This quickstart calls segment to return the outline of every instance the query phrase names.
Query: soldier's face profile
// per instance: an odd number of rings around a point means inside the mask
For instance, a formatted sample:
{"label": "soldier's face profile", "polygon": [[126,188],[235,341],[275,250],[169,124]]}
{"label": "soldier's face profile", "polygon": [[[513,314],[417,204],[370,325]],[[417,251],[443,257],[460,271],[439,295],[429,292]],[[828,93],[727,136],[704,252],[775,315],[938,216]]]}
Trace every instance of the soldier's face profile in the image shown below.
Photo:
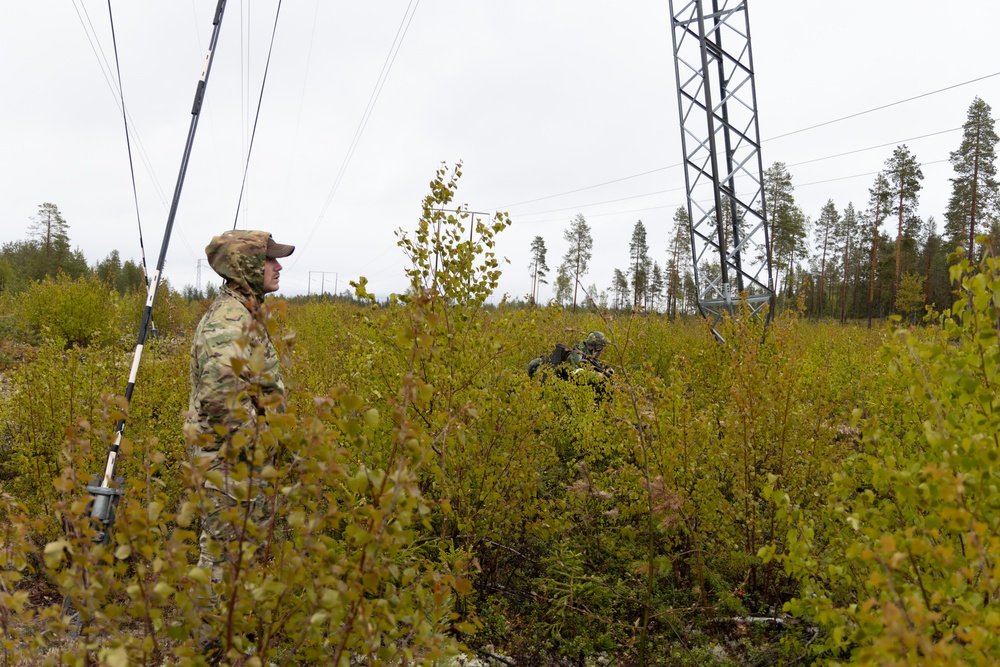
{"label": "soldier's face profile", "polygon": [[267,258],[264,265],[263,290],[265,294],[277,291],[279,287],[280,271],[282,267],[276,258]]}

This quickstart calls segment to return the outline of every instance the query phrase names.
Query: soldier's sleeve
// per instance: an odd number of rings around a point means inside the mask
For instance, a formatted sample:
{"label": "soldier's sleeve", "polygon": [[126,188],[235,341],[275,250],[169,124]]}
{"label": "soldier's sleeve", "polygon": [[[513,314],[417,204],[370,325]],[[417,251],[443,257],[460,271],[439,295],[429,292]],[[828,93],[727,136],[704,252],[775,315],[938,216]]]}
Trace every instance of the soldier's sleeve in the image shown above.
{"label": "soldier's sleeve", "polygon": [[[239,427],[241,423],[253,420],[252,406],[246,396],[247,381],[232,368],[235,359],[239,365],[248,359],[249,344],[245,333],[245,323],[241,317],[229,315],[207,325],[201,337],[198,354],[201,377],[196,398],[200,408],[200,415],[211,425],[224,424],[229,432]],[[233,409],[242,406],[244,414],[233,414]]]}

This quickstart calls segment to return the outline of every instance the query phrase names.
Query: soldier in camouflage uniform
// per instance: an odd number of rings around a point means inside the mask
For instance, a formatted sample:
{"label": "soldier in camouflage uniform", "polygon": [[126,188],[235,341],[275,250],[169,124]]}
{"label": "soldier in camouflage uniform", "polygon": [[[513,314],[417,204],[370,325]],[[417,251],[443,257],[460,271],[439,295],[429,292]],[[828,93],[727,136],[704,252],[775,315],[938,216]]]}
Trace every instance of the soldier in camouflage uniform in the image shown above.
{"label": "soldier in camouflage uniform", "polygon": [[261,495],[251,490],[239,494],[234,491],[237,485],[228,475],[235,460],[253,462],[259,418],[284,410],[285,392],[276,352],[267,330],[267,309],[261,307],[266,293],[277,291],[281,266],[277,259],[291,255],[295,246],[275,243],[268,232],[233,230],[214,237],[206,249],[209,264],[226,282],[197,326],[191,350],[189,404],[184,428],[192,459],[200,463],[208,462],[208,477],[204,485],[211,508],[202,519],[199,566],[210,570],[213,582],[222,581],[228,541],[233,538],[232,528],[218,518],[221,510],[238,506],[237,495],[243,495],[256,524],[263,529],[268,525]]}
{"label": "soldier in camouflage uniform", "polygon": [[614,371],[609,367],[605,367],[599,360],[601,353],[608,343],[608,339],[602,332],[594,331],[589,333],[586,339],[575,344],[573,348],[568,348],[558,343],[553,353],[546,357],[538,357],[529,362],[528,369],[529,377],[533,377],[543,364],[557,368],[564,365],[563,372],[556,374],[566,380],[570,374],[576,374],[582,371],[595,373],[605,377],[612,375]]}
{"label": "soldier in camouflage uniform", "polygon": [[613,369],[604,366],[599,360],[602,352],[608,344],[608,338],[600,331],[594,331],[589,333],[586,339],[575,344],[569,362],[576,369],[582,368],[595,371],[602,375],[613,375]]}

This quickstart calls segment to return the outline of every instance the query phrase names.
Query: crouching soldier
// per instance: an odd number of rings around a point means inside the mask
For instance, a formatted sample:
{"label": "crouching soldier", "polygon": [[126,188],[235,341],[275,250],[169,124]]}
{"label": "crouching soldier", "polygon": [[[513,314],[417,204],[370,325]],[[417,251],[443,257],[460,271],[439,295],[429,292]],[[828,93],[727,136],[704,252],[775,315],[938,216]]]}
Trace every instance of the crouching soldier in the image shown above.
{"label": "crouching soldier", "polygon": [[599,359],[609,340],[602,332],[593,331],[583,340],[568,348],[562,344],[558,344],[550,355],[533,359],[528,366],[529,377],[535,377],[541,368],[541,381],[545,380],[551,370],[557,378],[567,380],[572,379],[585,381],[592,385],[600,398],[604,396],[607,390],[607,380],[614,373],[613,369],[604,365]]}

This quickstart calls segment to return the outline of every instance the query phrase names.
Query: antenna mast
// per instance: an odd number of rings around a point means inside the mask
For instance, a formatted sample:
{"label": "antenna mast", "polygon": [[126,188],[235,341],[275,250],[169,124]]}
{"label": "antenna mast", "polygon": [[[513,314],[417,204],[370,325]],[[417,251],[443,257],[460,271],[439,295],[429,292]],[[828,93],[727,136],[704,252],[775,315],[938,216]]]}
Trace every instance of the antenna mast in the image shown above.
{"label": "antenna mast", "polygon": [[[220,31],[226,0],[218,0],[213,20],[213,30],[209,47],[199,79],[191,112],[192,117],[157,264],[149,280],[147,295],[125,394],[126,403],[130,405],[142,352],[150,327],[155,296],[160,282],[172,230],[187,169],[204,97]],[[114,520],[114,510],[123,491],[122,484],[115,476],[125,422],[125,418],[118,420],[113,443],[109,452],[104,472],[99,483],[86,488],[94,497],[90,516],[100,523],[101,528],[96,540],[107,543]]]}

